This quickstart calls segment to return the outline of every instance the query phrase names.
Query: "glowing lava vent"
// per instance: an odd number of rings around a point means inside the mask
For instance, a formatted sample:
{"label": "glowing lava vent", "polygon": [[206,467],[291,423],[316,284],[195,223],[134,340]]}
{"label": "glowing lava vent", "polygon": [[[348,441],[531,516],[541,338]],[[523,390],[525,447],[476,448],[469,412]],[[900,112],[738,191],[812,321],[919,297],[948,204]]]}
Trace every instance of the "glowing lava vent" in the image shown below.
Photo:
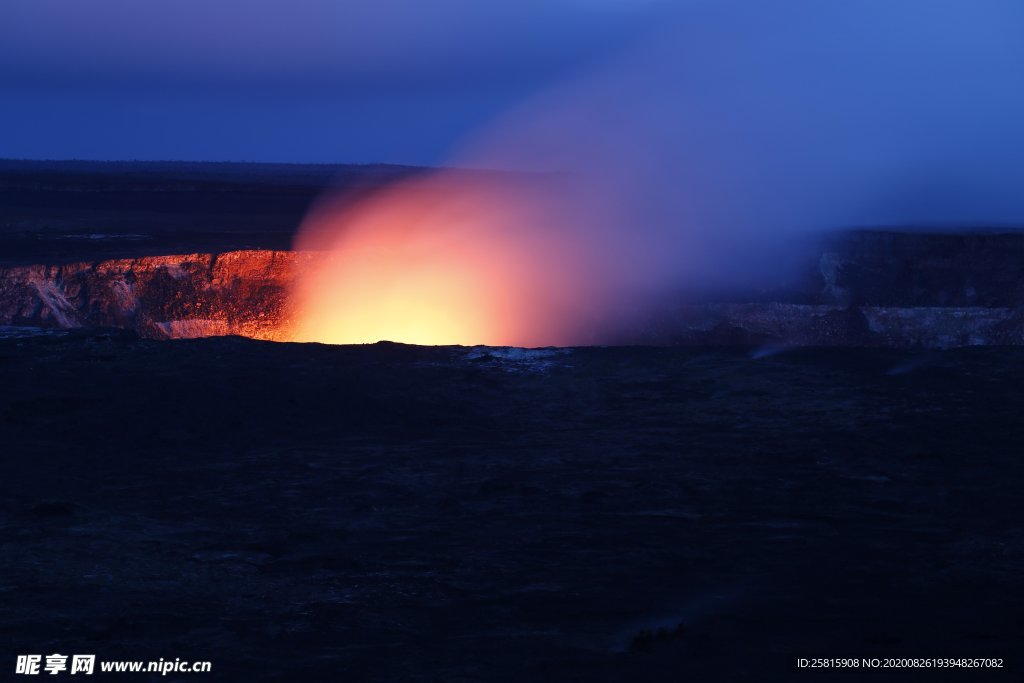
{"label": "glowing lava vent", "polygon": [[384,340],[427,345],[472,344],[523,346],[564,345],[580,342],[579,333],[586,317],[586,304],[595,294],[586,249],[559,227],[559,204],[538,180],[492,173],[444,172],[383,191],[353,206],[336,199],[322,201],[308,216],[296,245],[298,249],[328,252],[299,277],[291,297],[296,315],[294,339],[330,343],[369,343]]}

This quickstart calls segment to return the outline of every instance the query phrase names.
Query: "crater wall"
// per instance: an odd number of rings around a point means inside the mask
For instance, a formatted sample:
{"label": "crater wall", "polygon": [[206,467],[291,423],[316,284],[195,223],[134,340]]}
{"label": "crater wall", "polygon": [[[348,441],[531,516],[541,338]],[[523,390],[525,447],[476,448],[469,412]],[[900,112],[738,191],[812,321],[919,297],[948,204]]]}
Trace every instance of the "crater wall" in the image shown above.
{"label": "crater wall", "polygon": [[14,266],[0,268],[0,324],[49,328],[67,328],[105,326],[128,328],[148,338],[183,338],[235,334],[260,339],[285,340],[289,322],[286,291],[299,267],[315,258],[316,254],[265,250],[246,250],[217,254],[196,254],[104,260],[99,262],[50,265]]}
{"label": "crater wall", "polygon": [[[1024,345],[1024,233],[925,234],[878,231],[853,231],[824,237],[795,285],[784,291],[733,293],[727,299],[681,293],[665,306],[631,315],[611,333],[605,331],[583,341],[598,344],[708,344],[923,347],[938,348],[977,345]],[[118,327],[133,330],[143,337],[164,339],[232,335],[279,341],[288,341],[293,319],[288,303],[288,289],[299,271],[321,257],[318,253],[271,250],[243,250],[227,252],[109,259],[78,263],[0,266],[0,325],[45,328]]]}

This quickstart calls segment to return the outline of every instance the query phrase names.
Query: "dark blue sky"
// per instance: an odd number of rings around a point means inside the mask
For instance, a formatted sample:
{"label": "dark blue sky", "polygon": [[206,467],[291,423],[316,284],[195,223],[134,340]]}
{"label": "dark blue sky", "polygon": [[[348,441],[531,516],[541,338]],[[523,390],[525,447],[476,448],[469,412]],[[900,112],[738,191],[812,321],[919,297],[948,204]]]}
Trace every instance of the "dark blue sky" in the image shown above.
{"label": "dark blue sky", "polygon": [[[856,166],[864,179],[898,175],[897,202],[915,192],[1007,181],[1024,148],[1024,4],[1019,0],[263,0],[0,0],[0,157],[37,158],[242,160],[426,164],[463,163],[451,150],[508,112],[533,107],[523,148],[527,166],[558,149],[571,166],[581,152],[621,164],[623,156],[659,154],[654,175],[690,174],[695,186],[721,170],[715,191],[732,190],[755,163],[771,168],[764,175],[806,188],[799,170],[813,167],[817,178],[834,169],[835,187]],[[516,145],[504,145],[499,165],[516,156]],[[617,148],[610,156],[591,152],[597,143]],[[932,179],[933,168],[959,177]],[[766,193],[782,197],[775,180]]]}
{"label": "dark blue sky", "polygon": [[188,0],[141,2],[137,0],[2,0],[0,10],[0,157],[52,158],[248,160],[334,162],[440,163],[454,143],[525,97],[608,58],[655,30],[672,3],[660,0]]}

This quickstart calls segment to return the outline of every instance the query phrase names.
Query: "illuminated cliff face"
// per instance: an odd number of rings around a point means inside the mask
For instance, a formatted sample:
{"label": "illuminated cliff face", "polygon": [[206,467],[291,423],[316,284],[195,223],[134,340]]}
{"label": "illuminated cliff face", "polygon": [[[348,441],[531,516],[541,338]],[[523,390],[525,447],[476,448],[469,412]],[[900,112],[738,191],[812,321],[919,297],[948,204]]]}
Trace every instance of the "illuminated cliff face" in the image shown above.
{"label": "illuminated cliff face", "polygon": [[16,266],[0,269],[0,324],[65,328],[107,326],[131,328],[147,338],[183,338],[234,334],[262,339],[287,340],[289,321],[286,293],[297,271],[317,255],[275,251],[238,251],[218,255],[202,254],[145,257],[59,265]]}
{"label": "illuminated cliff face", "polygon": [[299,248],[323,251],[326,257],[299,273],[292,295],[295,311],[294,340],[333,343],[364,343],[384,340],[421,344],[473,344],[535,346],[587,343],[580,333],[600,279],[592,276],[585,245],[571,244],[556,222],[557,206],[547,193],[526,182],[505,182],[460,176],[452,173],[400,185],[349,209],[323,203],[307,220],[298,243]]}

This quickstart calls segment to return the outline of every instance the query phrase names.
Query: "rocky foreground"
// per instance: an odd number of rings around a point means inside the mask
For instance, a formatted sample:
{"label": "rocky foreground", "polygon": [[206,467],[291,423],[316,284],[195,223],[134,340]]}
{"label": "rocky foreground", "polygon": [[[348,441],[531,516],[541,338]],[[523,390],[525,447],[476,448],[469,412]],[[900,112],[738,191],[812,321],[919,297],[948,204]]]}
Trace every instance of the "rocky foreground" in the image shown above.
{"label": "rocky foreground", "polygon": [[[1020,413],[1024,350],[994,347],[921,352],[880,349],[815,349],[766,355],[750,348],[574,349],[533,352],[511,349],[271,344],[238,338],[159,342],[114,331],[0,339],[0,545],[0,640],[8,663],[19,653],[95,653],[106,659],[189,658],[214,662],[204,681],[558,681],[1019,680],[1024,606],[1024,467]],[[796,657],[1002,657],[1003,670],[798,672]]]}

